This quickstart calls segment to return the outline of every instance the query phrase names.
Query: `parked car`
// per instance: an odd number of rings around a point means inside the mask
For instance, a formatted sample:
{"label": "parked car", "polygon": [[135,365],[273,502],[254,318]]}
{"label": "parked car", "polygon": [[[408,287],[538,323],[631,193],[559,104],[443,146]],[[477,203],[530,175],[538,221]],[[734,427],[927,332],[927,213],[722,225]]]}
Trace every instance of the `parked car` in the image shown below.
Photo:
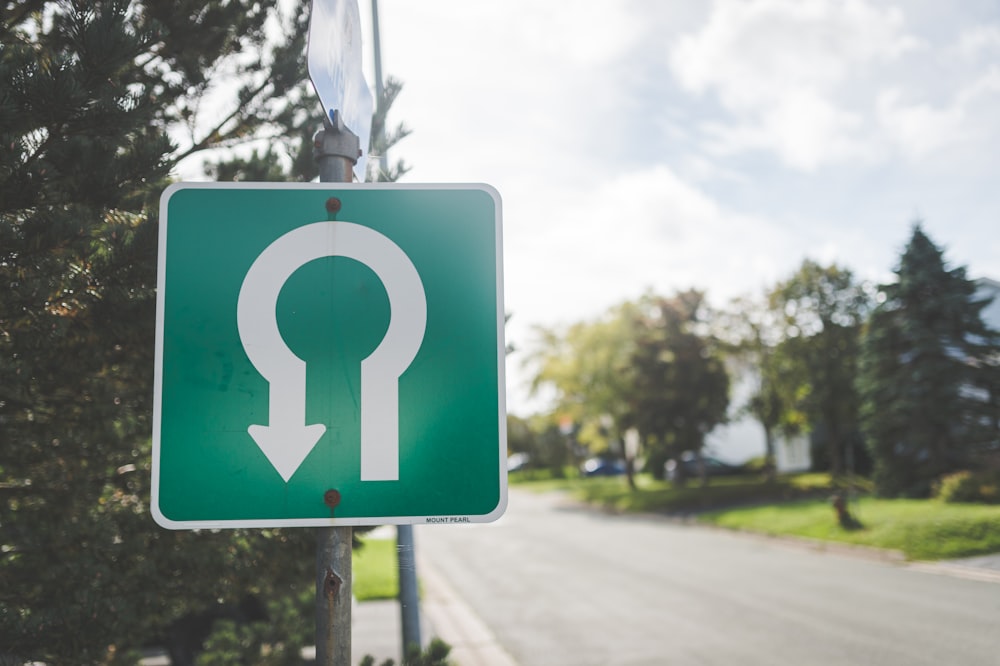
{"label": "parked car", "polygon": [[[697,479],[700,475],[697,460],[693,452],[684,452],[679,459],[670,459],[664,465],[665,477],[668,481],[676,481],[680,479]],[[702,456],[706,476],[710,477],[739,475],[748,473],[746,466],[731,464],[710,456]]]}
{"label": "parked car", "polygon": [[581,474],[584,476],[613,476],[625,474],[626,471],[625,462],[621,460],[594,457],[587,460],[581,465]]}

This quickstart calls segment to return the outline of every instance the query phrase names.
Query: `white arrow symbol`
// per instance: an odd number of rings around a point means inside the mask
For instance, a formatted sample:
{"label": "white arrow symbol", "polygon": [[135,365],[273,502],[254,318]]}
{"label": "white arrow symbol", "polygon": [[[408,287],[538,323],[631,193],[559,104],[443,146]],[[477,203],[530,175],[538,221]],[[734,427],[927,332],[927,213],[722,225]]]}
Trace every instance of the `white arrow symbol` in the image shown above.
{"label": "white arrow symbol", "polygon": [[390,325],[380,345],[361,363],[361,480],[398,480],[398,378],[414,359],[423,339],[426,323],[426,299],[420,277],[408,256],[387,237],[367,227],[349,222],[316,222],[288,232],[269,245],[252,264],[241,287],[237,307],[237,323],[242,344],[252,364],[269,384],[269,425],[249,425],[248,432],[285,482],[295,473],[327,429],[323,424],[306,425],[306,364],[287,347],[278,328],[276,313],[278,297],[286,280],[304,264],[319,258],[339,256],[354,259],[369,266],[383,283],[390,301]]}

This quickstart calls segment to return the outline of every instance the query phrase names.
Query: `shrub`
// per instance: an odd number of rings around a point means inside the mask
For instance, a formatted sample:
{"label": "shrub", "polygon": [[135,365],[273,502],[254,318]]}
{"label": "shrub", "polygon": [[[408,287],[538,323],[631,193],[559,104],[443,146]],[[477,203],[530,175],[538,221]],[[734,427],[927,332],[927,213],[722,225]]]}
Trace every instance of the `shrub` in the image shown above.
{"label": "shrub", "polygon": [[964,470],[947,475],[941,478],[936,485],[936,495],[940,500],[951,503],[969,503],[1000,504],[1000,470],[988,470],[974,471]]}
{"label": "shrub", "polygon": [[[433,637],[430,642],[425,652],[415,645],[410,645],[403,659],[402,666],[454,666],[448,659],[451,650],[451,646],[439,638]],[[370,655],[365,655],[358,666],[375,666],[375,658]],[[388,659],[381,664],[381,666],[395,666],[394,660]]]}

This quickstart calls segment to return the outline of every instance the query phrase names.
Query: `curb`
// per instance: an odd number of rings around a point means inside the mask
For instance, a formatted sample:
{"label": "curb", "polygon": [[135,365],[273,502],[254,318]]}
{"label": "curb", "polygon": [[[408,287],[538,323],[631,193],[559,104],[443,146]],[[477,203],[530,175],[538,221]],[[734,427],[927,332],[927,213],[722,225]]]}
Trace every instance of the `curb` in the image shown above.
{"label": "curb", "polygon": [[973,567],[947,562],[912,562],[905,566],[911,569],[931,574],[949,576],[973,581],[1000,584],[1000,571],[992,569]]}
{"label": "curb", "polygon": [[450,655],[454,662],[463,666],[517,666],[517,662],[505,650],[485,623],[461,598],[448,582],[418,551],[417,566],[423,586],[424,596],[421,603],[423,613],[437,636],[449,644],[452,648]]}

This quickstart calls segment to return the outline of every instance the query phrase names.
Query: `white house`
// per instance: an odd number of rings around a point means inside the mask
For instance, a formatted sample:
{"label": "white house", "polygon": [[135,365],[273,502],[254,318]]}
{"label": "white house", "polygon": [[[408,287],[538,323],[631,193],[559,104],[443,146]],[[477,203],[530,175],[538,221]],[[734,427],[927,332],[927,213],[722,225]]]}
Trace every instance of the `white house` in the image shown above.
{"label": "white house", "polygon": [[[742,462],[764,454],[766,449],[764,434],[761,425],[750,416],[739,413],[753,392],[756,377],[747,372],[733,378],[731,402],[730,423],[713,430],[706,439],[707,452],[729,462]],[[775,441],[776,465],[779,471],[786,472],[808,470],[812,464],[809,438],[805,435],[789,439],[776,434]],[[981,278],[975,281],[977,286],[976,299],[991,298],[995,299],[982,311],[982,318],[993,329],[1000,330],[1000,282],[987,278]]]}
{"label": "white house", "polygon": [[[766,446],[763,429],[759,422],[752,417],[741,412],[754,391],[757,378],[751,370],[732,377],[732,387],[730,403],[730,423],[716,428],[706,437],[706,452],[727,462],[740,463],[765,454]],[[787,438],[775,433],[775,463],[779,472],[804,471],[810,469],[812,463],[809,438],[805,435],[792,438]]]}
{"label": "white house", "polygon": [[981,278],[976,281],[978,289],[976,293],[976,298],[979,299],[993,297],[993,301],[982,312],[982,318],[993,330],[1000,330],[1000,282],[987,278]]}

